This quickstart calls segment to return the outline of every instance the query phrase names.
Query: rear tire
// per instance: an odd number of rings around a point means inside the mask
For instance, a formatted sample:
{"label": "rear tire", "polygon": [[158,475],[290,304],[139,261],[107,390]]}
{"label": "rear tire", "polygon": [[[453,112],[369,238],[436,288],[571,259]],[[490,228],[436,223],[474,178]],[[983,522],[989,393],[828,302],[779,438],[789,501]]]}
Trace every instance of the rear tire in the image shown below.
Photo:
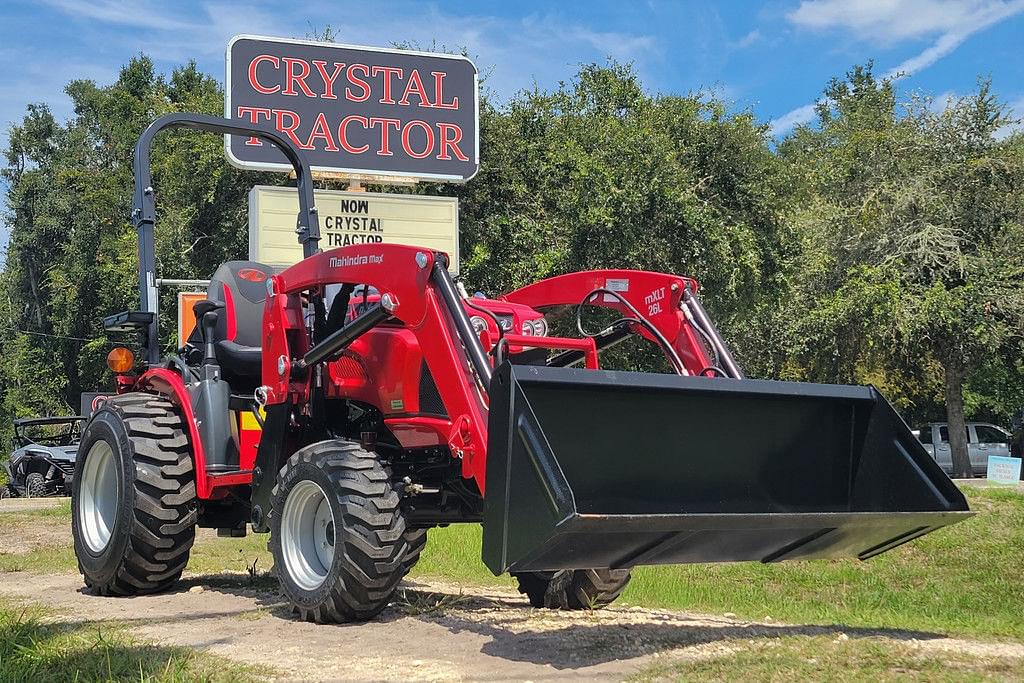
{"label": "rear tire", "polygon": [[48,492],[44,477],[41,473],[34,472],[26,475],[26,482],[25,486],[26,496],[30,498],[38,498],[47,496]]}
{"label": "rear tire", "polygon": [[581,569],[550,572],[527,572],[514,575],[518,583],[519,592],[527,596],[532,606],[540,608],[567,609],[571,610],[596,609],[606,606],[617,599],[631,578],[629,570],[593,569]]}
{"label": "rear tire", "polygon": [[399,508],[399,496],[392,486],[390,474],[374,454],[349,441],[331,439],[304,447],[292,455],[281,469],[273,491],[270,547],[283,593],[301,619],[318,623],[332,623],[370,620],[387,606],[406,570],[405,559],[409,548],[405,520]]}
{"label": "rear tire", "polygon": [[72,495],[72,529],[77,560],[86,585],[99,595],[138,595],[166,590],[178,580],[187,563],[194,539],[197,512],[193,465],[188,439],[181,419],[170,401],[148,394],[138,393],[113,397],[103,402],[83,431],[77,459]]}

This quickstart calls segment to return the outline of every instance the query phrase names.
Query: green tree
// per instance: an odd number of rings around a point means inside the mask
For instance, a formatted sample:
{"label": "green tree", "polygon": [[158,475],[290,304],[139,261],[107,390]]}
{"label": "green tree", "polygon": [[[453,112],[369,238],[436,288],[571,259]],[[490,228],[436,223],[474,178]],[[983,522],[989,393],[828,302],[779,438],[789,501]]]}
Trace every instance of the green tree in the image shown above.
{"label": "green tree", "polygon": [[793,321],[794,358],[802,360],[810,372],[850,382],[878,375],[897,385],[906,385],[935,368],[939,370],[956,476],[971,476],[965,429],[965,386],[970,376],[1020,342],[1024,313],[1023,192],[1024,166],[1018,143],[998,139],[997,133],[1009,120],[985,81],[974,95],[953,101],[939,112],[928,99],[911,98],[901,116],[891,80],[876,81],[869,66],[854,68],[845,80],[833,79],[818,110],[818,128],[801,128],[781,145],[781,154],[799,172],[801,209],[793,214],[802,240],[796,289],[801,308]]}

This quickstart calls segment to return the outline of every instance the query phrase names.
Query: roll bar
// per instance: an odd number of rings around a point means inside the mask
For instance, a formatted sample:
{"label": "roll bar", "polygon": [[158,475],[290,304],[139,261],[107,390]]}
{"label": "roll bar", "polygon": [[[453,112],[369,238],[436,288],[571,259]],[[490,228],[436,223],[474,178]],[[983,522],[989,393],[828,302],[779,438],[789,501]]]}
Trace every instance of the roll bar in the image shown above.
{"label": "roll bar", "polygon": [[[299,211],[296,231],[306,259],[317,252],[320,235],[319,222],[314,200],[312,174],[303,153],[279,132],[239,123],[215,116],[190,113],[171,113],[158,118],[139,136],[134,153],[134,168],[135,186],[132,219],[138,235],[140,311],[156,313],[158,292],[156,278],[154,227],[155,223],[155,194],[152,185],[150,155],[153,138],[164,129],[186,128],[219,134],[238,135],[261,138],[274,144],[286,157],[295,171],[299,196]],[[154,314],[146,332],[146,360],[151,364],[159,362],[159,341],[158,316]]]}

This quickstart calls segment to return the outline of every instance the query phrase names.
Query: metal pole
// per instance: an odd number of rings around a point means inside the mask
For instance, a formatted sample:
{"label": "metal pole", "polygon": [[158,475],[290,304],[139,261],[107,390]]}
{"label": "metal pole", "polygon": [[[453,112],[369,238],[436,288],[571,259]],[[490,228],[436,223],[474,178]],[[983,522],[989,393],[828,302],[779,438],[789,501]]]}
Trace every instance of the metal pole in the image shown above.
{"label": "metal pole", "polygon": [[489,391],[492,374],[492,369],[486,353],[473,329],[472,325],[459,297],[456,287],[447,269],[446,259],[439,253],[435,253],[435,260],[432,273],[432,278],[452,318],[458,334],[467,352],[469,359],[481,382],[485,391]]}
{"label": "metal pole", "polygon": [[210,280],[198,279],[180,279],[156,278],[156,287],[170,286],[195,287],[208,287],[210,283]]}
{"label": "metal pole", "polygon": [[329,358],[349,345],[363,334],[390,317],[390,313],[379,304],[370,308],[341,328],[313,347],[296,363],[296,367],[303,369],[314,365]]}

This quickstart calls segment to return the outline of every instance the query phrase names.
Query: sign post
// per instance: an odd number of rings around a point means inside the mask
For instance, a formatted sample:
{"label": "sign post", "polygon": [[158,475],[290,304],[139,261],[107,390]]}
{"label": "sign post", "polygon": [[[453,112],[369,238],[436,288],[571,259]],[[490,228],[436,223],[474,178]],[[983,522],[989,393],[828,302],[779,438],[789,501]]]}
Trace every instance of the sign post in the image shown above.
{"label": "sign post", "polygon": [[[473,62],[462,56],[243,35],[231,39],[227,51],[225,117],[276,129],[305,151],[314,171],[346,175],[361,180],[410,182],[415,180],[465,182],[479,169],[478,74]],[[281,153],[272,145],[253,137],[225,136],[226,155],[232,164],[250,170],[291,170]]]}

